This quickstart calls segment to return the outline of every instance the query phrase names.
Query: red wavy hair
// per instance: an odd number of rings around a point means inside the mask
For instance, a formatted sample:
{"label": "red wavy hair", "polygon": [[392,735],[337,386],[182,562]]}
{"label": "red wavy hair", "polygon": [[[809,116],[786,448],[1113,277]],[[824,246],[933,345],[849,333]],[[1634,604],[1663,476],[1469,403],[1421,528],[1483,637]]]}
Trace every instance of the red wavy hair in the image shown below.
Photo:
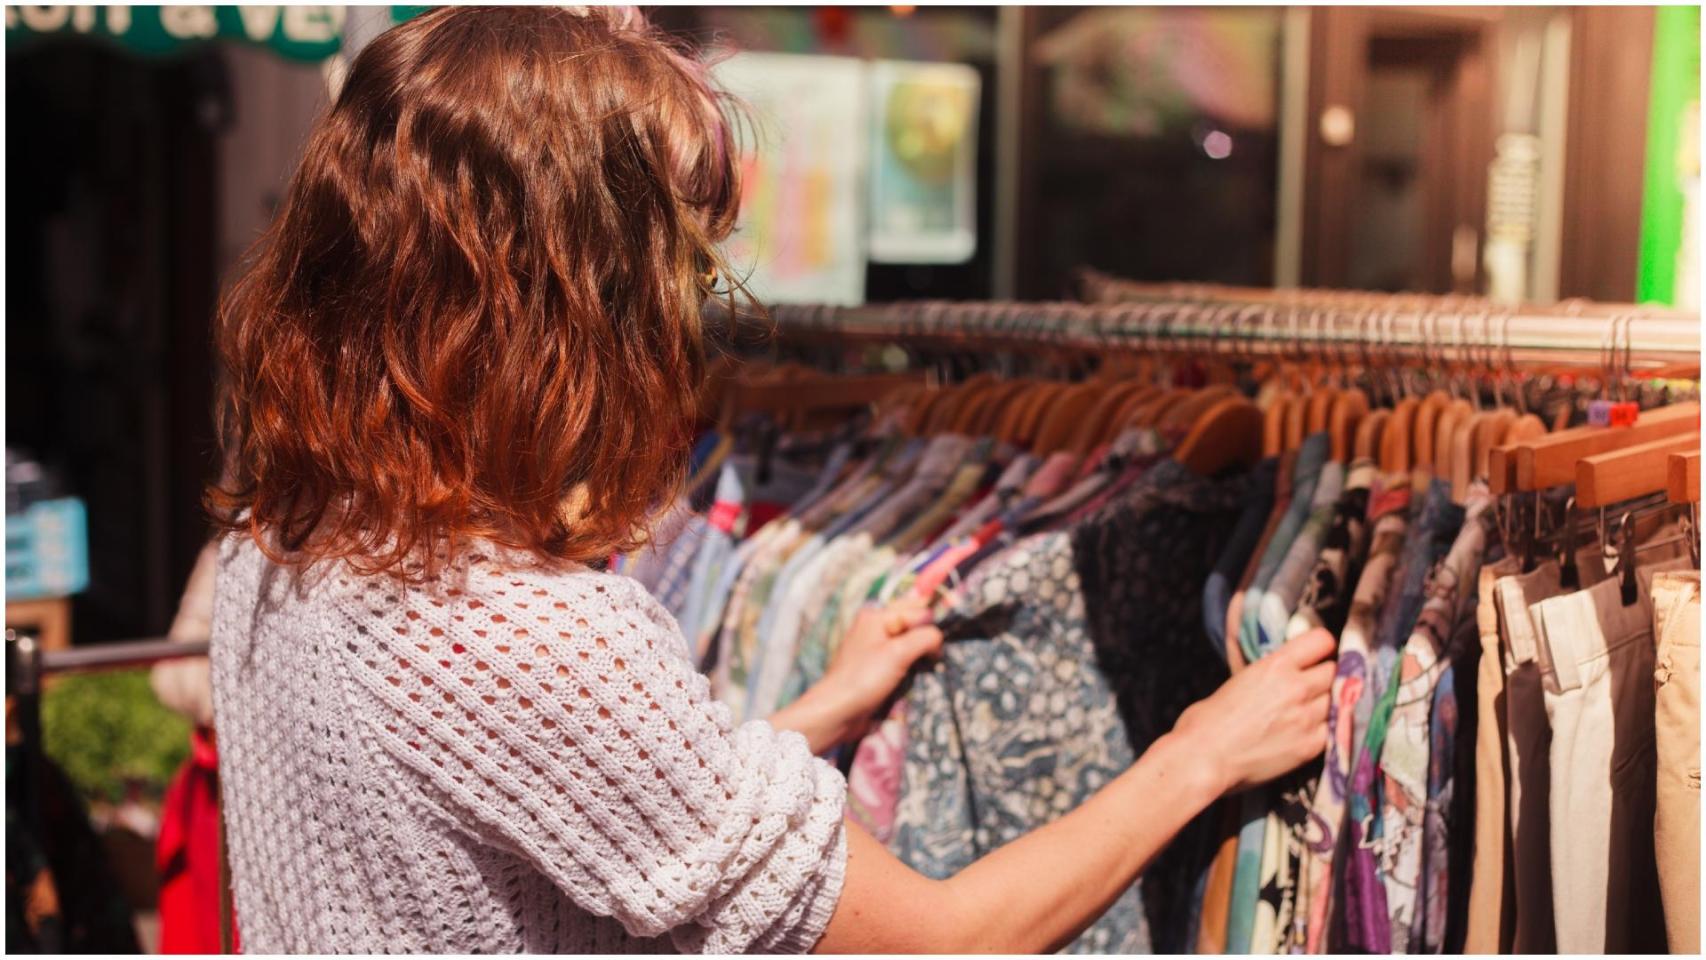
{"label": "red wavy hair", "polygon": [[358,55],[334,104],[313,129],[280,211],[222,302],[215,337],[223,368],[219,410],[227,469],[206,500],[219,527],[252,536],[277,561],[347,558],[362,572],[423,573],[436,555],[480,537],[546,559],[587,561],[635,546],[649,517],[680,483],[703,354],[698,311],[722,267],[715,247],[734,228],[739,192],[730,125],[705,69],[630,10],[547,7],[455,8],[426,13],[379,36]]}

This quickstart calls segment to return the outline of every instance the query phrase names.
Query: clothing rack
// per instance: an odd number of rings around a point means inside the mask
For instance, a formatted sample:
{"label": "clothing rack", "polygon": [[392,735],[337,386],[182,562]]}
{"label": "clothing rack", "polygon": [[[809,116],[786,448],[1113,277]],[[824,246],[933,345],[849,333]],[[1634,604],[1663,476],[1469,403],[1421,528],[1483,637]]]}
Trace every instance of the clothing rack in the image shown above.
{"label": "clothing rack", "polygon": [[[1263,299],[1165,300],[1103,304],[1065,302],[923,301],[856,306],[782,304],[763,310],[736,310],[735,331],[763,334],[765,329],[788,340],[872,340],[1035,349],[1038,345],[1089,351],[1164,352],[1203,351],[1229,357],[1331,358],[1368,363],[1465,363],[1487,366],[1593,364],[1630,374],[1657,367],[1700,362],[1700,316],[1666,309],[1574,302],[1544,307],[1504,307],[1476,300],[1324,291],[1269,291]],[[707,305],[707,320],[728,323],[728,304],[719,300]]]}

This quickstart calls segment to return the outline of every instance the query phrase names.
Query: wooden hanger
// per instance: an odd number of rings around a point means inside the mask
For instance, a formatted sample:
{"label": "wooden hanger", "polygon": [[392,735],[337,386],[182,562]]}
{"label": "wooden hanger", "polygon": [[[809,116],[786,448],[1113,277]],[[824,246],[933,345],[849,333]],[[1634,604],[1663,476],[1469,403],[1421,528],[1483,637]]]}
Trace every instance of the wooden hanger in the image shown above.
{"label": "wooden hanger", "polygon": [[1162,430],[1187,431],[1193,427],[1202,415],[1213,407],[1220,401],[1237,393],[1231,385],[1220,384],[1207,386],[1194,392],[1166,411],[1157,424]]}
{"label": "wooden hanger", "polygon": [[[1455,398],[1441,411],[1436,422],[1434,449],[1434,476],[1448,483],[1452,482],[1457,462],[1456,437],[1459,426],[1466,424],[1475,411],[1467,401]],[[1468,446],[1466,433],[1464,446]]]}
{"label": "wooden hanger", "polygon": [[1486,419],[1476,424],[1471,440],[1472,460],[1471,459],[1472,479],[1487,479],[1489,475],[1489,458],[1491,449],[1502,441],[1505,431],[1517,417],[1516,411],[1509,408],[1501,408],[1490,412]]}
{"label": "wooden hanger", "polygon": [[763,412],[781,418],[816,412],[852,410],[877,403],[899,388],[910,386],[923,386],[927,377],[924,371],[843,376],[814,375],[801,376],[796,372],[780,370],[761,381],[737,384],[730,399],[735,413]]}
{"label": "wooden hanger", "polygon": [[1380,458],[1381,470],[1386,473],[1409,472],[1413,462],[1412,430],[1415,423],[1420,401],[1413,397],[1405,397],[1396,404],[1386,424],[1382,438]]}
{"label": "wooden hanger", "polygon": [[1131,381],[1120,381],[1109,385],[1102,393],[1096,404],[1086,416],[1073,441],[1073,449],[1082,454],[1088,454],[1100,444],[1111,441],[1115,416],[1132,395],[1145,388],[1144,384]]}
{"label": "wooden hanger", "polygon": [[1306,434],[1311,435],[1328,430],[1330,425],[1330,416],[1339,392],[1330,387],[1317,387],[1308,397],[1306,403]]}
{"label": "wooden hanger", "polygon": [[1671,503],[1698,503],[1701,495],[1700,464],[1700,450],[1697,448],[1690,451],[1679,453],[1673,453],[1668,457],[1667,470],[1667,497]]}
{"label": "wooden hanger", "polygon": [[932,409],[935,405],[941,402],[948,392],[947,388],[938,386],[929,389],[915,402],[904,426],[905,433],[911,436],[922,435]]}
{"label": "wooden hanger", "polygon": [[1460,418],[1455,423],[1449,442],[1451,454],[1451,472],[1447,479],[1450,484],[1452,502],[1459,505],[1464,503],[1469,488],[1473,480],[1476,461],[1473,440],[1478,427],[1490,421],[1495,414],[1493,410],[1472,410],[1468,415]]}
{"label": "wooden hanger", "polygon": [[1144,384],[1128,396],[1110,422],[1105,439],[1110,440],[1132,425],[1138,410],[1163,392],[1162,388],[1151,384]]}
{"label": "wooden hanger", "polygon": [[1032,448],[1034,453],[1047,454],[1062,450],[1074,449],[1072,441],[1102,394],[1102,385],[1092,382],[1085,382],[1068,387],[1053,401],[1038,426]]}
{"label": "wooden hanger", "polygon": [[1262,449],[1264,457],[1281,455],[1288,449],[1286,425],[1289,418],[1290,409],[1294,401],[1288,393],[1279,393],[1273,397],[1263,413]]}
{"label": "wooden hanger", "polygon": [[1383,448],[1384,434],[1393,412],[1385,408],[1368,412],[1357,425],[1352,451],[1353,460],[1371,459],[1377,461]]}
{"label": "wooden hanger", "polygon": [[967,381],[966,388],[968,395],[960,402],[951,419],[944,426],[944,430],[964,436],[975,436],[974,429],[991,403],[1002,393],[1008,382],[992,377],[980,382]]}
{"label": "wooden hanger", "polygon": [[1548,432],[1545,423],[1536,414],[1519,414],[1505,429],[1500,440],[1500,445],[1509,445],[1523,442],[1545,436]]}
{"label": "wooden hanger", "polygon": [[1356,447],[1356,442],[1362,423],[1368,414],[1369,403],[1366,394],[1360,389],[1353,388],[1337,392],[1330,411],[1328,428],[1331,435],[1332,455],[1334,461],[1342,464],[1349,462]]}
{"label": "wooden hanger", "polygon": [[1209,477],[1217,475],[1233,464],[1252,465],[1260,454],[1264,422],[1262,412],[1249,400],[1232,392],[1220,397],[1197,416],[1173,453],[1174,459],[1200,476]]}
{"label": "wooden hanger", "polygon": [[1047,388],[1049,382],[1033,378],[1029,378],[1017,382],[1016,389],[1007,395],[995,420],[990,434],[1009,443],[1016,432],[1018,423],[1023,419],[1028,408],[1035,399],[1037,392]]}
{"label": "wooden hanger", "polygon": [[1013,400],[1027,388],[1027,382],[1022,380],[1007,381],[992,389],[986,403],[979,411],[975,422],[971,425],[972,435],[982,437],[997,437],[997,425],[1001,422]]}
{"label": "wooden hanger", "polygon": [[1053,401],[1069,389],[1067,384],[1056,382],[1049,382],[1035,390],[1025,408],[1021,417],[1016,421],[1014,434],[1008,438],[1014,444],[1030,449],[1033,445],[1037,431]]}
{"label": "wooden hanger", "polygon": [[1691,401],[1641,412],[1633,425],[1625,427],[1603,427],[1589,426],[1573,428],[1516,444],[1516,489],[1525,492],[1566,484],[1575,479],[1575,463],[1581,459],[1684,433],[1699,436],[1699,402]]}
{"label": "wooden hanger", "polygon": [[1139,427],[1155,427],[1169,409],[1189,396],[1191,391],[1180,389],[1172,389],[1161,392],[1148,401],[1138,406],[1134,411],[1128,425]]}
{"label": "wooden hanger", "polygon": [[1450,396],[1439,389],[1428,394],[1417,407],[1415,417],[1411,426],[1412,466],[1432,469],[1435,462],[1436,427],[1438,416],[1450,402]]}
{"label": "wooden hanger", "polygon": [[924,431],[931,435],[936,435],[954,431],[956,426],[974,404],[979,394],[999,383],[994,374],[989,372],[981,372],[952,387],[952,393],[933,409]]}
{"label": "wooden hanger", "polygon": [[1292,401],[1287,408],[1285,426],[1286,450],[1299,449],[1303,441],[1308,434],[1307,428],[1308,424],[1310,395],[1303,393],[1293,395]]}
{"label": "wooden hanger", "polygon": [[1670,456],[1698,452],[1699,438],[1697,431],[1672,435],[1581,458],[1575,465],[1575,498],[1577,507],[1592,508],[1610,505],[1670,489]]}

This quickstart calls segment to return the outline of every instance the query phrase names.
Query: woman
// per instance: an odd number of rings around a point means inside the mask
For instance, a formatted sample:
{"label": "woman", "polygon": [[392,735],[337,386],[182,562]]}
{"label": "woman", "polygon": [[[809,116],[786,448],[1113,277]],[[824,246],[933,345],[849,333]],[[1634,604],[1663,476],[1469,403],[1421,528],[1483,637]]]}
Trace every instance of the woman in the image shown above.
{"label": "woman", "polygon": [[221,525],[212,665],[231,866],[246,948],[258,951],[1037,951],[1067,943],[1123,891],[1176,830],[1222,792],[1287,772],[1323,748],[1331,642],[1312,635],[1231,681],[1090,802],[944,882],[919,877],[843,817],[844,781],[813,755],[851,735],[940,637],[915,604],[862,615],[823,681],[785,712],[735,729],[689,663],[675,622],[632,582],[582,565],[628,547],[679,478],[701,353],[696,320],[739,203],[730,133],[705,74],[629,12],[510,7],[438,9],[380,36],[356,58],[337,101],[313,133],[276,221],[221,310],[228,477],[209,497]]}

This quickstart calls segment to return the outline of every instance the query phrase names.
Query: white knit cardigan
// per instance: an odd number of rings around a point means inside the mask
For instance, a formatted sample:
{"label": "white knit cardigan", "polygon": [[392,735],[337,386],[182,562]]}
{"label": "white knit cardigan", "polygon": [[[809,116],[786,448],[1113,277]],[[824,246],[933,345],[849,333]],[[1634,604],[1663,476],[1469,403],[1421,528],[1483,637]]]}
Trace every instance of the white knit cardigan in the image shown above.
{"label": "white knit cardigan", "polygon": [[354,574],[343,564],[321,563],[303,572],[271,563],[247,537],[221,542],[212,641],[214,704],[237,925],[245,952],[804,952],[819,939],[841,892],[846,859],[843,778],[810,752],[803,737],[755,721],[736,728],[687,659],[675,621],[633,580],[583,569],[544,573],[487,546],[451,564],[424,586]]}

